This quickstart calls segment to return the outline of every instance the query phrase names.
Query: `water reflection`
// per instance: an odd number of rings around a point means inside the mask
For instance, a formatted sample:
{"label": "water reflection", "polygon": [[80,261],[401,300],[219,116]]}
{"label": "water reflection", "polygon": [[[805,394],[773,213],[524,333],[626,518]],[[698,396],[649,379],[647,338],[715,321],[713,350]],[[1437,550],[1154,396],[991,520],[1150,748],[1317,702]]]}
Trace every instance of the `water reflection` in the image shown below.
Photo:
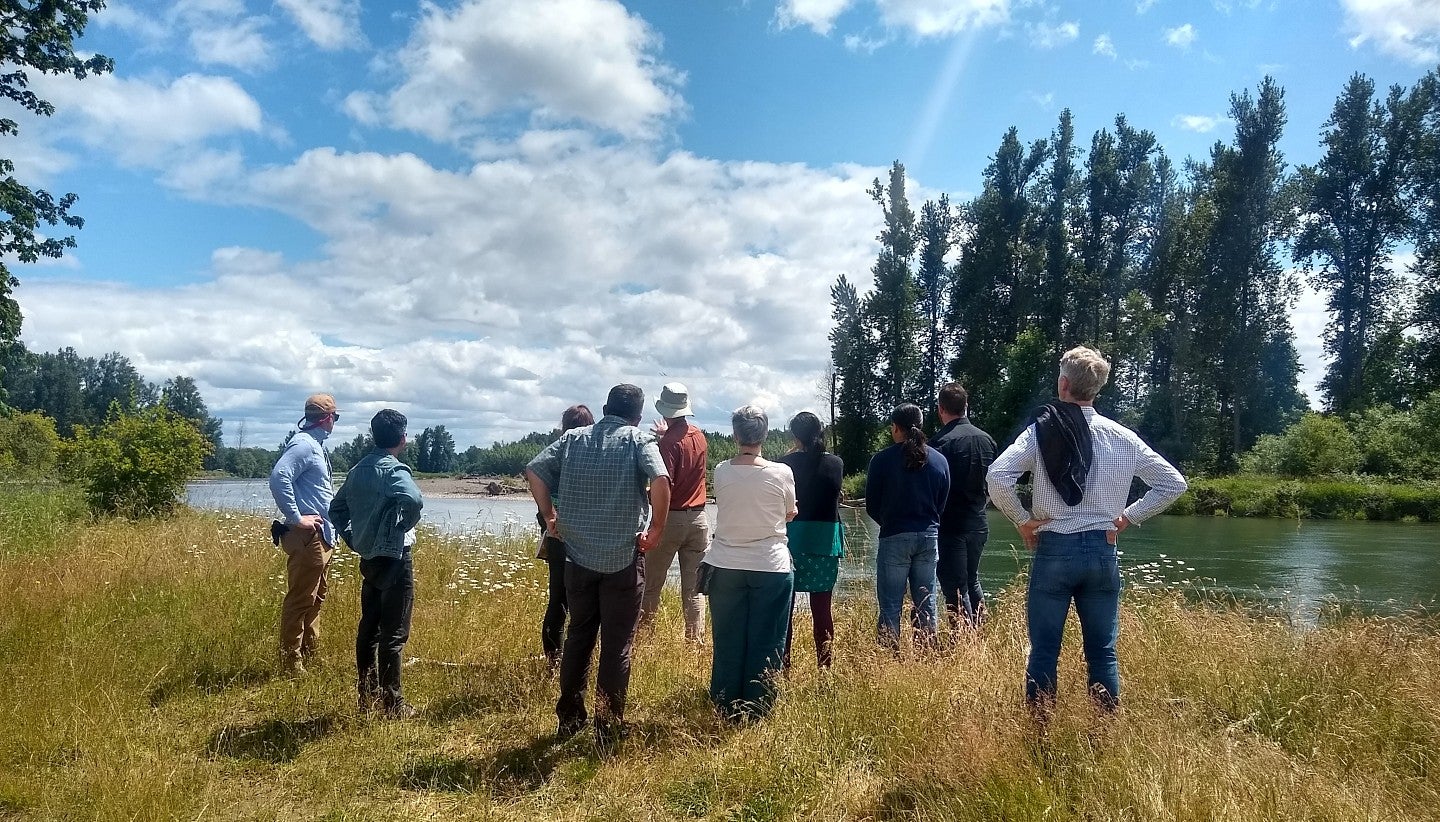
{"label": "water reflection", "polygon": [[[1393,611],[1420,605],[1434,608],[1440,588],[1440,525],[1428,524],[1270,520],[1163,516],[1128,531],[1120,538],[1121,566],[1128,586],[1147,588],[1193,588],[1286,604],[1302,620],[1311,621],[1327,603],[1353,604],[1366,610]],[[460,535],[479,548],[499,545],[492,537],[533,534],[534,506],[527,496],[426,499],[424,522],[446,533]],[[1029,562],[1015,529],[999,513],[990,513],[991,537],[980,566],[983,587],[991,594],[1013,583]],[[873,594],[873,573],[877,527],[859,511],[847,510],[847,555],[841,565],[841,592]],[[273,506],[264,480],[193,483],[186,498],[196,508],[273,513]]]}

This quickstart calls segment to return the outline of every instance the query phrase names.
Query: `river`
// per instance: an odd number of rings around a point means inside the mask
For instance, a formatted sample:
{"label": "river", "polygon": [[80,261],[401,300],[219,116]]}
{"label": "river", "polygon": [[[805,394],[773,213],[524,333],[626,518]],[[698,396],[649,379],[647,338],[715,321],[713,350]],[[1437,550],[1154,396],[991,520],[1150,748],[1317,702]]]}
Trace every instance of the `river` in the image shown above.
{"label": "river", "polygon": [[[1419,606],[1435,610],[1440,592],[1440,524],[1423,524],[1160,516],[1121,535],[1121,568],[1130,587],[1200,589],[1283,606],[1302,621],[1311,621],[1327,604],[1353,606],[1365,611],[1392,613]],[[427,498],[423,523],[448,533],[531,533],[534,503],[524,495],[493,497]],[[264,480],[192,482],[187,490],[187,501],[195,508],[273,513],[273,506]],[[991,511],[991,538],[981,562],[982,584],[990,594],[1012,583],[1024,564],[1019,536],[1002,515]],[[875,524],[858,511],[847,511],[847,555],[842,564],[842,587],[855,590],[873,589]]]}

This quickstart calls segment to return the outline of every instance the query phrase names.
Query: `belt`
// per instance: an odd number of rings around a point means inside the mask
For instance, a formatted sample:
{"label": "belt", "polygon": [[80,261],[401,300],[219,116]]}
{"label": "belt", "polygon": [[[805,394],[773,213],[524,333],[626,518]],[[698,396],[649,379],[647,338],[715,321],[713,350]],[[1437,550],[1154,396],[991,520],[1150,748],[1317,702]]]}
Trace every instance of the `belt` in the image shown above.
{"label": "belt", "polygon": [[698,505],[680,508],[672,508],[671,511],[678,512],[691,512],[704,510],[707,506],[703,503]]}

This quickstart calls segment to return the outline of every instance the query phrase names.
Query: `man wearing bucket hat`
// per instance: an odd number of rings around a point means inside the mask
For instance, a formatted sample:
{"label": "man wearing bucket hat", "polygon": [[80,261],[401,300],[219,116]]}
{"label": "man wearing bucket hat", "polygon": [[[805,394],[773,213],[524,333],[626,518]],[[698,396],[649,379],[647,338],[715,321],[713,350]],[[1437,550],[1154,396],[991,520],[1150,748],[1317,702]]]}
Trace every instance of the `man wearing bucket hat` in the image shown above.
{"label": "man wearing bucket hat", "polygon": [[671,490],[669,514],[658,546],[645,554],[647,584],[642,607],[641,624],[648,627],[658,609],[666,578],[677,554],[680,560],[682,604],[686,639],[693,642],[702,642],[704,617],[703,600],[697,589],[698,569],[709,543],[709,523],[705,512],[706,500],[707,441],[703,433],[687,420],[693,413],[686,385],[675,382],[664,385],[655,406],[662,418],[656,429],[661,433],[658,446],[670,478]]}
{"label": "man wearing bucket hat", "polygon": [[305,674],[304,660],[313,656],[317,649],[318,631],[315,625],[327,591],[326,575],[335,543],[335,532],[327,514],[334,495],[329,458],[323,442],[333,430],[340,413],[332,395],[315,393],[306,400],[303,417],[282,447],[282,452],[270,474],[269,487],[284,522],[278,526],[281,547],[287,555],[287,591],[282,606],[280,632],[281,665],[290,674]]}

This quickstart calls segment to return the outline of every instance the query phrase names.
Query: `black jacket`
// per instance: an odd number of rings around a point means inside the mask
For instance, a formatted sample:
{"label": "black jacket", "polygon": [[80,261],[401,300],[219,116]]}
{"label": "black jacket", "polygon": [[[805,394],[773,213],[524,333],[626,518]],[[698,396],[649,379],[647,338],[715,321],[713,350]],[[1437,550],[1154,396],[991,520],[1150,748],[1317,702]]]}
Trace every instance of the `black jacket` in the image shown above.
{"label": "black jacket", "polygon": [[940,524],[941,531],[947,533],[987,530],[986,507],[987,501],[986,472],[997,455],[997,445],[991,436],[971,423],[966,416],[949,422],[931,437],[928,444],[946,458],[950,471],[950,491]]}

